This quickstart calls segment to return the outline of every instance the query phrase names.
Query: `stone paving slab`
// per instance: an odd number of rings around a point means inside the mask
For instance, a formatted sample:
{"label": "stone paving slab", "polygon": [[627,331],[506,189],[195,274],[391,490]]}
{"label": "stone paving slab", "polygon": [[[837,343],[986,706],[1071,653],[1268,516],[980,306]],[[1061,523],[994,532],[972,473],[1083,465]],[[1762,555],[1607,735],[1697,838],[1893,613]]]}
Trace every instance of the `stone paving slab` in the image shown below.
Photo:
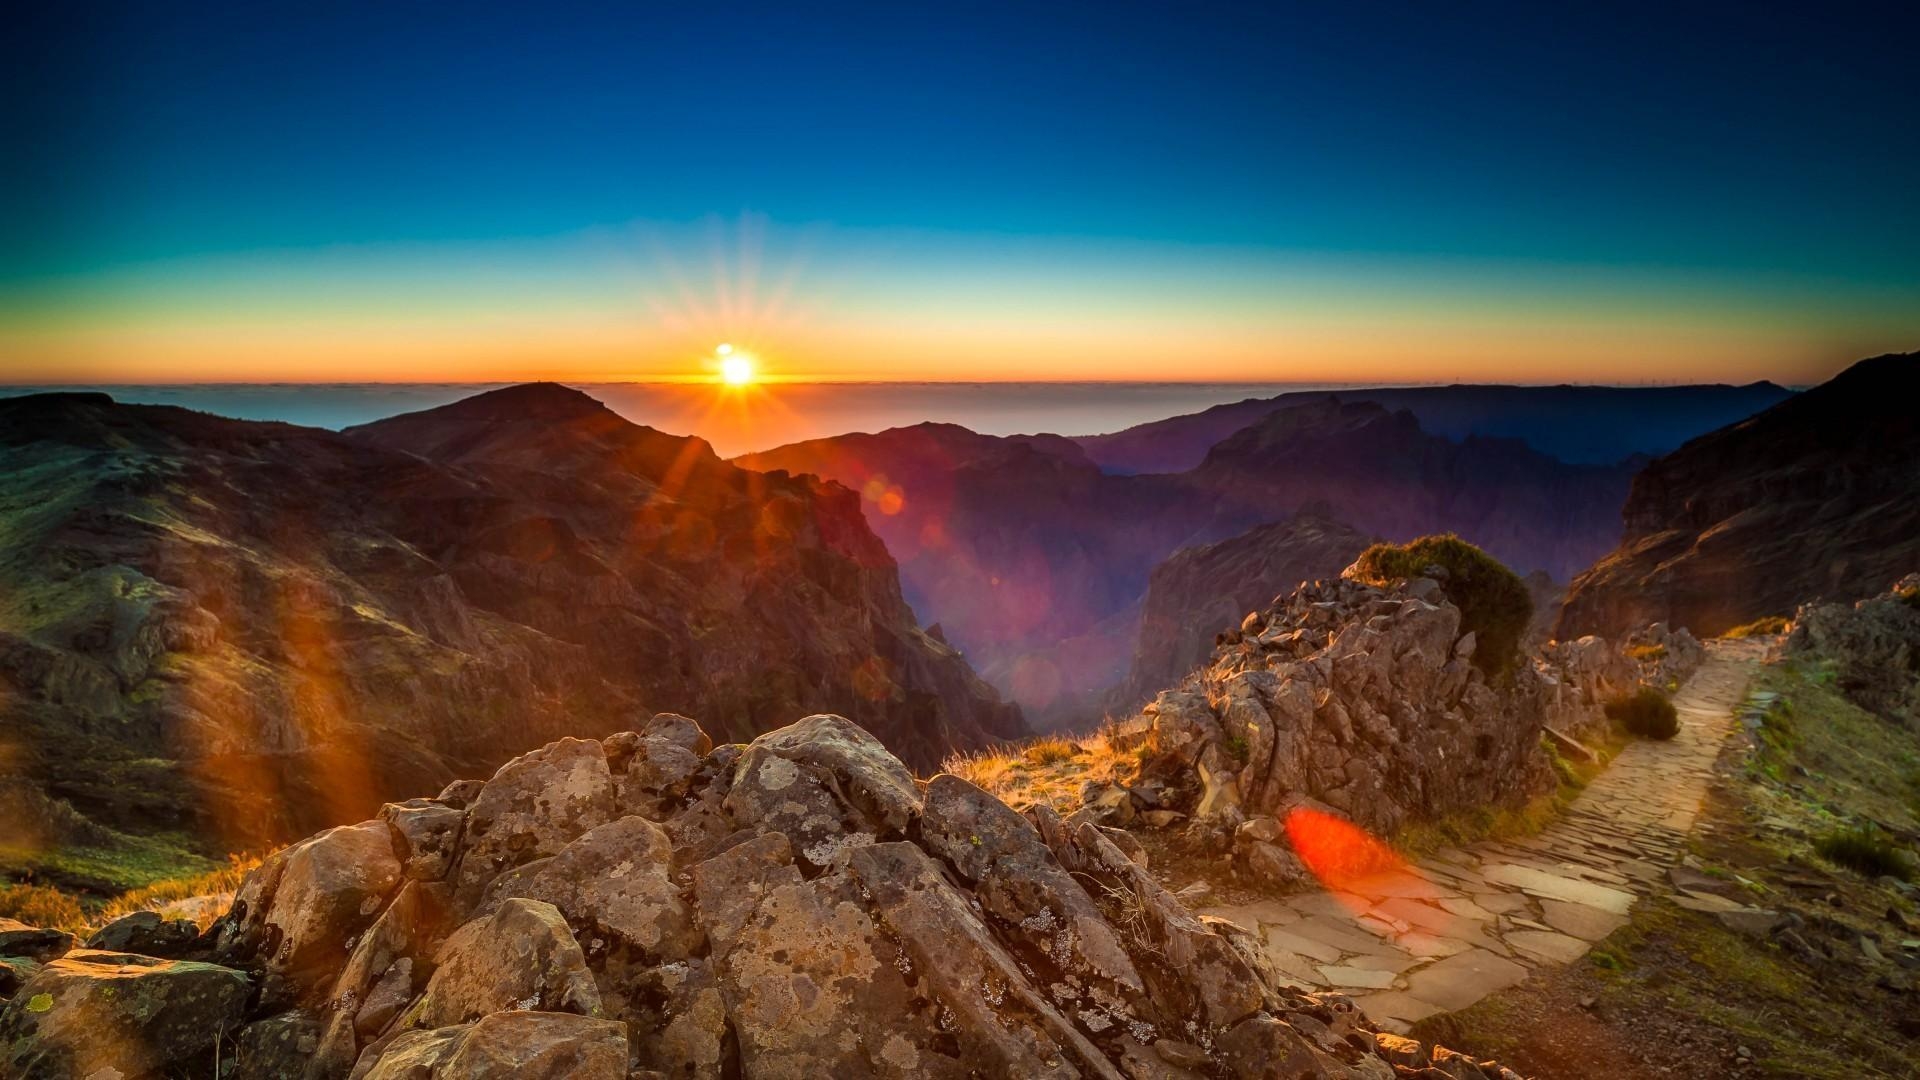
{"label": "stone paving slab", "polygon": [[[1748,642],[1710,644],[1709,658],[1674,698],[1682,729],[1670,742],[1633,742],[1538,836],[1443,849],[1401,871],[1347,884],[1349,891],[1306,893],[1202,912],[1237,922],[1263,937],[1269,956],[1283,973],[1304,987],[1347,991],[1379,1026],[1399,1032],[1426,1016],[1457,1010],[1525,979],[1532,967],[1572,963],[1625,922],[1633,904],[1665,881],[1699,812],[1717,758],[1756,669],[1760,652]],[[1678,900],[1700,908],[1741,907],[1716,896],[1681,892]]]}

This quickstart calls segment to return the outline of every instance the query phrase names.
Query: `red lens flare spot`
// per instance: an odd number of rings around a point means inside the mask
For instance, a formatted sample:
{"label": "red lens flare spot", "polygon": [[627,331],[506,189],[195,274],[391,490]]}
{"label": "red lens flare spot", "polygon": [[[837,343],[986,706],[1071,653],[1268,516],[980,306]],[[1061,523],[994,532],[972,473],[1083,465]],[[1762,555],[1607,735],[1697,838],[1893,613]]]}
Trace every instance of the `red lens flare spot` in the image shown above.
{"label": "red lens flare spot", "polygon": [[1352,823],[1330,814],[1302,807],[1288,811],[1284,824],[1291,845],[1302,861],[1321,883],[1331,890],[1347,892],[1358,882],[1406,870],[1406,860],[1388,845]]}

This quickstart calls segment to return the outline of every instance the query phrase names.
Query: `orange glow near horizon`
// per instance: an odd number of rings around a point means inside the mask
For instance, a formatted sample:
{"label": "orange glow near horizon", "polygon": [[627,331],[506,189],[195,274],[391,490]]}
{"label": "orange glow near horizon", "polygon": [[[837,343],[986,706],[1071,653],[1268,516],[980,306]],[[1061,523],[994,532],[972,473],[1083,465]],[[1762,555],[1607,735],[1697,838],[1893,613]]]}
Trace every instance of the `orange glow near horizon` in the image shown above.
{"label": "orange glow near horizon", "polygon": [[52,283],[0,285],[0,384],[317,383],[699,382],[725,379],[724,362],[746,356],[755,382],[1677,382],[1819,382],[1859,357],[1912,348],[1920,323],[1906,294],[1834,295],[1788,281],[1751,283],[1709,275],[1446,260],[1348,258],[1038,238],[995,240],[782,229],[751,219],[705,229],[595,233],[494,247],[406,247],[232,254],[103,270]]}

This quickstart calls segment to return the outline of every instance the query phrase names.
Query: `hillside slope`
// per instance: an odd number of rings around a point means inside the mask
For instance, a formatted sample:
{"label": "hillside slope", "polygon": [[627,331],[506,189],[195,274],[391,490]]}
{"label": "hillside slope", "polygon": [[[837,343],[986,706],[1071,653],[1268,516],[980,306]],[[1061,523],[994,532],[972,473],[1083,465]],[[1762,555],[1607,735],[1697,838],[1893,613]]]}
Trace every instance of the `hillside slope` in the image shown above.
{"label": "hillside slope", "polygon": [[1624,510],[1625,535],[1618,549],[1572,583],[1556,629],[1564,637],[1661,620],[1710,636],[1763,616],[1790,615],[1800,604],[1817,600],[1849,601],[1871,595],[1920,564],[1920,412],[1920,354],[1889,355],[1859,362],[1833,379],[1747,420],[1702,436],[1652,463],[1635,480]]}
{"label": "hillside slope", "polygon": [[3,762],[107,827],[212,829],[233,845],[279,838],[369,813],[382,799],[488,770],[515,753],[561,735],[603,736],[650,709],[697,710],[722,737],[748,738],[796,714],[830,709],[858,719],[905,759],[921,764],[1025,730],[1020,715],[977,679],[958,654],[918,629],[900,593],[894,564],[861,516],[856,495],[827,483],[746,472],[717,459],[706,444],[630,424],[575,390],[538,385],[510,388],[344,434],[115,403],[103,395],[35,396],[0,404],[0,692],[7,716]]}

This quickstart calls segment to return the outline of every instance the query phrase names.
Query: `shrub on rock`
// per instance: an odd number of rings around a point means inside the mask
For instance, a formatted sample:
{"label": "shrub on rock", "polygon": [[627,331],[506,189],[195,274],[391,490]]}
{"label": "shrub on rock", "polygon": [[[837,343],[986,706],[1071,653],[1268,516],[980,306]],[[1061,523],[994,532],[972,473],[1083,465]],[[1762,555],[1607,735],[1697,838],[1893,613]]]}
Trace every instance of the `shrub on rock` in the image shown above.
{"label": "shrub on rock", "polygon": [[1639,737],[1665,740],[1673,738],[1679,731],[1677,711],[1666,695],[1655,688],[1643,686],[1633,693],[1615,698],[1607,702],[1604,708],[1607,716],[1631,734]]}
{"label": "shrub on rock", "polygon": [[1461,630],[1475,635],[1474,663],[1491,678],[1510,673],[1519,657],[1519,645],[1533,614],[1532,599],[1521,577],[1477,547],[1452,534],[1421,537],[1404,545],[1376,544],[1363,551],[1350,570],[1351,576],[1380,587],[1396,580],[1431,577],[1439,581],[1448,600],[1461,610]]}

